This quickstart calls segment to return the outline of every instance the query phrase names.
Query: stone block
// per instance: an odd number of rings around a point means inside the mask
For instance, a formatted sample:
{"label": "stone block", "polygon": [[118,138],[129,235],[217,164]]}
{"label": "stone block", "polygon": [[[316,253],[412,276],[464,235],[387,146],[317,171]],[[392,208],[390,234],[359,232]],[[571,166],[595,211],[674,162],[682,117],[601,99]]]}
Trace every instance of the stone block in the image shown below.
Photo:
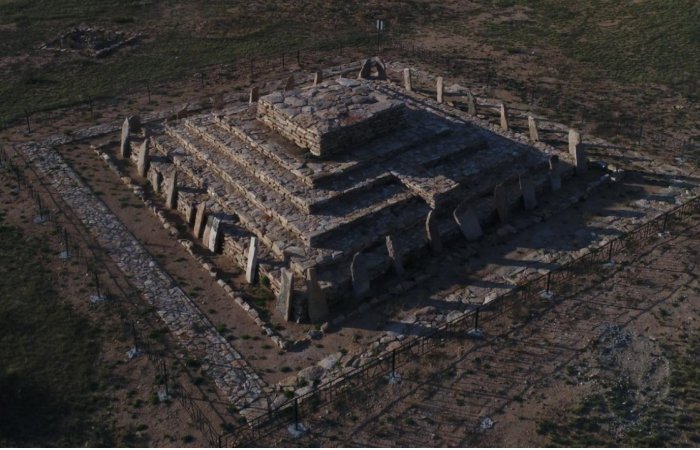
{"label": "stone block", "polygon": [[539,141],[539,137],[538,132],[536,121],[533,116],[528,116],[528,122],[529,136],[531,141],[533,142],[537,142]]}
{"label": "stone block", "polygon": [[222,230],[223,226],[220,218],[215,216],[212,218],[207,244],[208,249],[216,254],[219,250],[222,236],[223,235]]}
{"label": "stone block", "polygon": [[256,281],[258,269],[257,253],[258,251],[258,238],[253,235],[250,240],[247,259],[246,272],[246,282],[249,284],[254,284]]}
{"label": "stone block", "polygon": [[161,191],[162,178],[163,178],[161,173],[157,170],[153,170],[151,173],[150,182],[152,186],[153,190],[155,194],[160,195]]}
{"label": "stone block", "polygon": [[437,77],[436,88],[436,100],[439,104],[444,102],[444,82],[443,77]]}
{"label": "stone block", "polygon": [[149,167],[149,139],[145,139],[141,146],[137,166],[138,175],[144,178],[147,176]]}
{"label": "stone block", "polygon": [[293,286],[293,272],[286,269],[282,269],[280,279],[280,291],[277,300],[276,308],[283,316],[284,320],[288,321],[292,320],[292,308]]}
{"label": "stone block", "polygon": [[313,84],[315,86],[323,82],[323,72],[321,71],[316,71],[314,75],[314,79]]}
{"label": "stone block", "polygon": [[351,275],[354,297],[360,299],[364,297],[370,293],[370,281],[369,276],[364,258],[362,254],[358,251],[353,257],[351,265]]}
{"label": "stone block", "polygon": [[568,133],[569,153],[573,156],[575,155],[577,144],[578,146],[581,142],[581,138],[580,133],[573,129],[570,129]]}
{"label": "stone block", "polygon": [[315,267],[307,268],[306,276],[308,304],[308,312],[309,318],[312,323],[319,323],[324,321],[328,317],[329,311],[325,295],[318,281],[316,269]]}
{"label": "stone block", "polygon": [[121,131],[120,150],[120,155],[122,159],[128,159],[130,155],[130,127],[129,120],[130,119],[126,118],[123,123]]}
{"label": "stone block", "polygon": [[441,253],[443,249],[441,238],[436,218],[436,210],[431,210],[428,214],[426,220],[426,234],[433,254],[437,255]]}
{"label": "stone block", "polygon": [[170,209],[177,209],[178,192],[177,183],[177,171],[175,171],[168,181],[166,188],[166,207]]}
{"label": "stone block", "polygon": [[502,131],[509,131],[509,123],[508,110],[505,104],[501,104],[500,107],[500,127]]}
{"label": "stone block", "polygon": [[257,103],[257,102],[259,98],[259,89],[257,86],[253,86],[250,91],[249,102],[250,103]]}
{"label": "stone block", "polygon": [[405,272],[402,259],[402,253],[397,241],[393,235],[388,235],[385,239],[388,255],[394,269],[395,273],[399,276],[403,276]]}
{"label": "stone block", "polygon": [[478,218],[470,206],[468,202],[465,201],[456,208],[453,213],[454,218],[460,228],[460,230],[465,238],[469,241],[475,241],[484,235],[480,224]]}
{"label": "stone block", "polygon": [[411,69],[406,67],[403,71],[404,84],[404,88],[409,91],[412,91],[412,84]]}
{"label": "stone block", "polygon": [[206,207],[206,203],[203,202],[197,205],[195,218],[194,222],[193,233],[196,238],[201,238],[203,235],[204,229],[206,225],[207,216]]}

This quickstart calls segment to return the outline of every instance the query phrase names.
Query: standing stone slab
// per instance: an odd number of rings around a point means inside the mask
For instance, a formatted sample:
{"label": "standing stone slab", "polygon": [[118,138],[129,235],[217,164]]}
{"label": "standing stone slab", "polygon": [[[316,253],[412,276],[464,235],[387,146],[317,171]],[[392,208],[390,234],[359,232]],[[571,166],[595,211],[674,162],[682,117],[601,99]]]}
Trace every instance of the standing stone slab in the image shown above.
{"label": "standing stone slab", "polygon": [[122,159],[128,159],[130,155],[130,126],[128,117],[123,122],[121,133],[120,151],[120,155]]}
{"label": "standing stone slab", "polygon": [[443,77],[437,77],[437,84],[436,89],[437,91],[436,96],[436,100],[439,104],[444,102],[444,81]]}
{"label": "standing stone slab", "polygon": [[280,290],[277,300],[277,309],[283,316],[286,321],[290,321],[292,317],[292,305],[293,283],[293,272],[286,269],[281,269]]}
{"label": "standing stone slab", "polygon": [[509,127],[508,110],[505,104],[501,104],[500,107],[500,126],[502,131],[509,131]]}
{"label": "standing stone slab", "polygon": [[323,321],[328,317],[329,311],[327,301],[324,293],[317,279],[317,272],[315,266],[307,269],[306,274],[308,305],[308,312],[309,318],[312,323],[318,323]]}
{"label": "standing stone slab", "polygon": [[172,177],[168,181],[166,189],[166,207],[170,209],[177,209],[178,194],[177,185],[177,171],[174,171]]}
{"label": "standing stone slab", "polygon": [[360,71],[358,75],[358,79],[369,79],[371,74],[372,65],[373,65],[371,58],[369,58],[364,61]]}
{"label": "standing stone slab", "polygon": [[468,114],[472,116],[476,116],[477,114],[477,105],[475,96],[469,91],[467,93],[468,110]]}
{"label": "standing stone slab", "polygon": [[508,219],[509,212],[508,203],[507,190],[503,184],[497,184],[494,189],[494,208],[496,209],[499,219],[502,223],[506,223]]}
{"label": "standing stone slab", "polygon": [[196,212],[195,208],[192,204],[191,202],[187,202],[185,206],[185,220],[188,226],[192,227],[195,219],[195,212]]}
{"label": "standing stone slab", "polygon": [[153,170],[151,173],[150,181],[155,194],[160,195],[161,191],[162,178],[162,174],[157,170]]}
{"label": "standing stone slab", "polygon": [[295,86],[295,80],[293,75],[290,75],[285,84],[284,89],[286,91],[293,90]]}
{"label": "standing stone slab", "polygon": [[483,234],[482,228],[476,215],[469,205],[469,202],[465,201],[454,210],[453,215],[464,237],[469,241],[474,241],[480,238]]}
{"label": "standing stone slab", "polygon": [[399,247],[398,243],[393,235],[388,235],[385,239],[386,243],[387,251],[396,275],[401,276],[405,273],[404,266],[403,266],[401,250]]}
{"label": "standing stone slab", "polygon": [[207,218],[206,207],[206,203],[202,202],[197,206],[194,224],[193,233],[196,238],[202,238]]}
{"label": "standing stone slab", "polygon": [[353,293],[356,298],[362,298],[370,292],[370,281],[369,276],[363,255],[359,252],[354,255],[351,265],[351,275],[353,287]]}
{"label": "standing stone slab", "polygon": [[573,129],[570,129],[568,135],[569,148],[569,152],[572,156],[575,155],[576,147],[577,145],[581,143],[581,138],[580,133]]}
{"label": "standing stone slab", "polygon": [[130,132],[139,132],[142,128],[141,122],[139,116],[135,115],[136,116],[131,116],[127,118],[129,125]]}
{"label": "standing stone slab", "polygon": [[536,121],[533,116],[528,116],[528,122],[529,136],[531,141],[533,142],[537,142],[539,141],[539,137],[538,132]]}
{"label": "standing stone slab", "polygon": [[426,232],[428,241],[429,241],[432,252],[436,255],[440,254],[443,250],[441,238],[436,218],[436,214],[435,210],[431,210],[428,214],[426,220]]}
{"label": "standing stone slab", "polygon": [[144,178],[147,176],[149,167],[149,140],[147,139],[142,143],[137,164],[137,169],[139,176]]}
{"label": "standing stone slab", "polygon": [[530,177],[524,176],[520,176],[519,182],[520,186],[521,195],[523,200],[523,205],[525,210],[530,210],[534,209],[537,205],[535,187],[534,183]]}
{"label": "standing stone slab", "polygon": [[210,240],[211,229],[213,224],[214,216],[210,215],[207,219],[204,229],[202,237],[202,244],[206,247],[208,248],[209,238]]}
{"label": "standing stone slab", "polygon": [[583,175],[587,173],[588,169],[587,155],[585,149],[583,148],[583,144],[580,143],[575,146],[574,152],[574,156],[576,169],[576,175]]}
{"label": "standing stone slab", "polygon": [[251,237],[248,251],[246,271],[246,282],[249,284],[254,284],[257,278],[258,264],[257,258],[258,244],[258,237]]}
{"label": "standing stone slab", "polygon": [[316,71],[314,75],[314,79],[313,84],[315,86],[323,82],[323,72],[321,71]]}
{"label": "standing stone slab", "polygon": [[404,86],[406,90],[411,91],[413,90],[412,87],[411,71],[410,68],[406,68],[403,70],[404,82]]}
{"label": "standing stone slab", "polygon": [[252,87],[250,92],[249,103],[255,103],[258,101],[259,95],[259,89],[257,86],[253,86],[255,87]]}
{"label": "standing stone slab", "polygon": [[212,218],[208,240],[207,245],[208,249],[213,252],[217,253],[219,249],[222,235],[222,223],[220,218],[216,216]]}
{"label": "standing stone slab", "polygon": [[549,159],[549,166],[550,184],[552,191],[556,192],[561,189],[561,179],[559,163],[560,163],[558,155],[552,155]]}

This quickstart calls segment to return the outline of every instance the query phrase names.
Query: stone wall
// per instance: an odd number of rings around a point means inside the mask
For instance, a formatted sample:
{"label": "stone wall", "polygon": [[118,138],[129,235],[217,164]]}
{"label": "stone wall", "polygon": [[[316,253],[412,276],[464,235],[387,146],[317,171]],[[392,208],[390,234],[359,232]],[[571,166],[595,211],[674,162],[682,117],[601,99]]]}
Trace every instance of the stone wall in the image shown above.
{"label": "stone wall", "polygon": [[303,89],[272,93],[258,99],[258,120],[266,125],[301,148],[308,149],[313,155],[324,156],[343,151],[350,150],[377,137],[399,128],[403,122],[404,104],[375,92],[368,83],[341,78]]}

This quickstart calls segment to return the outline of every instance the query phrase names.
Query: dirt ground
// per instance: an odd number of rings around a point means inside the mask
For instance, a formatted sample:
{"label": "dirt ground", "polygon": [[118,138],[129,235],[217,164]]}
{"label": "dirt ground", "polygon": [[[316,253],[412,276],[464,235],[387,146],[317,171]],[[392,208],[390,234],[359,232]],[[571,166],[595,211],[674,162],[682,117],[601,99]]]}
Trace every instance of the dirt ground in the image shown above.
{"label": "dirt ground", "polygon": [[[497,337],[490,333],[472,349],[466,343],[448,343],[440,362],[458,358],[439,374],[423,373],[420,367],[405,369],[401,385],[379,387],[362,409],[348,404],[322,408],[319,417],[303,419],[312,431],[303,441],[288,441],[283,432],[263,443],[294,445],[516,446],[547,445],[553,443],[551,435],[538,432],[538,425],[574,407],[578,398],[598,392],[623,369],[636,377],[654,362],[647,360],[638,362],[639,366],[578,370],[601,358],[591,349],[610,324],[622,326],[636,338],[629,348],[649,355],[660,351],[657,343],[675,341],[683,329],[672,324],[692,324],[698,308],[697,268],[682,265],[697,259],[690,251],[699,245],[698,235],[668,238],[668,249],[659,244],[649,255],[623,268],[602,285],[574,299],[564,299],[540,318]],[[628,86],[615,82],[593,83],[553,71],[541,60],[554,57],[557,66],[571,64],[563,54],[512,54],[440,31],[424,30],[415,45],[452,55],[452,63],[427,59],[406,51],[385,54],[386,59],[401,58],[446,76],[446,86],[454,82],[473,87],[477,95],[498,97],[593,134],[602,130],[603,120],[589,113],[609,104],[610,91],[615,93],[615,109],[631,116],[644,115],[652,130],[669,130],[680,140],[700,133],[697,106],[689,105],[676,93],[662,86]],[[358,352],[383,330],[372,312],[300,351],[283,354],[168,233],[156,219],[89,148],[90,142],[59,147],[60,153],[198,304],[201,310],[247,358],[270,385],[336,350]],[[91,308],[79,292],[85,277],[79,268],[56,262],[55,269],[64,280],[65,298],[74,299],[76,308],[114,331],[114,338],[104,341],[104,362],[113,372],[115,379],[110,420],[116,420],[124,441],[151,446],[208,445],[178,401],[154,405],[149,400],[155,391],[157,369],[145,356],[125,363],[125,352],[132,346],[118,317],[101,307]],[[208,77],[203,87],[197,78],[153,88],[150,100],[144,91],[121,103],[98,102],[95,116],[85,107],[33,115],[31,133],[21,126],[0,133],[10,143],[35,140],[53,133],[68,133],[97,123],[119,122],[127,113],[155,110],[224,92],[239,92],[243,96],[252,83],[247,74],[232,79]],[[619,207],[634,199],[658,193],[652,180],[636,179],[643,187],[629,185],[607,193],[608,199],[594,199],[560,217],[561,236],[574,232],[588,214]],[[33,234],[46,232],[21,216],[29,200],[4,198],[7,219]],[[198,373],[194,375],[202,387],[202,404],[210,409],[212,422],[219,423],[235,420],[217,405],[218,395]],[[422,305],[434,292],[417,289],[406,298],[385,306],[391,314]],[[466,271],[463,266],[438,274],[437,284],[449,291]],[[315,63],[322,66],[355,60],[363,55],[346,51],[342,57],[333,52]],[[256,82],[287,78],[290,67],[257,76]],[[651,388],[659,391],[653,399],[661,397],[668,375],[661,369]],[[635,133],[625,129],[614,139],[628,143],[636,140]],[[678,152],[662,153],[650,146],[660,160],[677,161]],[[669,295],[688,297],[676,307],[666,305]],[[655,286],[635,285],[640,273],[648,275]],[[290,324],[289,329],[302,336],[311,326]],[[496,424],[480,433],[476,431],[487,416]],[[224,261],[217,262],[235,278],[241,274]],[[502,258],[512,254],[496,247],[490,255]],[[467,64],[480,58],[491,61],[487,67]],[[116,142],[117,135],[103,139]],[[478,15],[475,22],[489,19]],[[671,315],[659,315],[662,308]],[[189,382],[183,374],[179,382]]]}
{"label": "dirt ground", "polygon": [[[572,297],[557,299],[541,314],[526,322],[514,323],[503,317],[483,324],[485,339],[474,341],[461,339],[450,340],[438,351],[400,369],[401,384],[391,384],[381,379],[374,387],[324,407],[311,417],[302,417],[301,421],[310,431],[300,440],[292,439],[284,428],[259,443],[268,446],[383,446],[518,447],[564,445],[580,446],[603,445],[623,446],[650,445],[695,446],[700,438],[697,432],[699,413],[695,400],[696,390],[686,390],[687,403],[673,396],[671,390],[680,369],[671,363],[675,355],[693,352],[700,304],[699,263],[700,234],[696,222],[690,230],[658,239],[638,257],[625,256],[616,260],[614,271],[600,283]],[[630,383],[624,392],[622,411],[614,410],[610,416],[597,418],[598,427],[577,429],[584,421],[569,421],[570,416],[594,414],[581,406],[581,402],[601,395],[624,382]],[[689,425],[659,442],[652,440],[664,424],[660,409],[668,401]],[[639,427],[643,432],[650,415],[653,420],[649,436],[634,434]],[[441,367],[436,372],[425,366]]]}

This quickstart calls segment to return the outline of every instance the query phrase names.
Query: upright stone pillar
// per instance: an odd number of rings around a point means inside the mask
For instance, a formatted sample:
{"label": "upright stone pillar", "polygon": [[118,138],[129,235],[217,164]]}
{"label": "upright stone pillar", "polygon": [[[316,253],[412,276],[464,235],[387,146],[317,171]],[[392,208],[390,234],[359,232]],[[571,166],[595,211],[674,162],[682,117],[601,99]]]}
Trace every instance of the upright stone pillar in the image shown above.
{"label": "upright stone pillar", "polygon": [[403,70],[404,82],[404,86],[406,90],[410,91],[414,90],[412,88],[412,83],[411,72],[410,68],[406,68]]}
{"label": "upright stone pillar", "polygon": [[464,237],[469,241],[474,241],[480,238],[483,234],[483,232],[477,216],[471,208],[468,201],[464,201],[454,210],[453,215]]}
{"label": "upright stone pillar", "polygon": [[561,179],[559,163],[560,163],[558,155],[552,155],[549,159],[549,167],[550,185],[553,192],[555,192],[561,189]]}
{"label": "upright stone pillar", "polygon": [[468,110],[468,114],[472,116],[476,116],[477,114],[477,105],[475,96],[469,91],[467,92]]}
{"label": "upright stone pillar", "polygon": [[136,116],[131,116],[127,118],[129,124],[130,132],[135,133],[141,131],[142,127],[142,126],[139,115],[134,115]]}
{"label": "upright stone pillar", "polygon": [[190,202],[185,203],[185,220],[188,226],[192,227],[195,219],[195,209],[194,205]]}
{"label": "upright stone pillar", "polygon": [[539,140],[538,131],[536,121],[533,116],[528,116],[528,124],[530,140],[533,142],[538,142]]}
{"label": "upright stone pillar", "polygon": [[585,149],[583,148],[583,144],[580,143],[575,146],[574,155],[576,171],[576,175],[586,175],[588,168],[587,155]]}
{"label": "upright stone pillar", "polygon": [[509,127],[508,110],[505,104],[501,104],[500,109],[500,126],[502,131],[509,131]]}
{"label": "upright stone pillar", "polygon": [[246,271],[246,282],[249,284],[253,284],[256,282],[258,269],[257,253],[258,249],[258,237],[251,237],[248,252]]}
{"label": "upright stone pillar", "polygon": [[177,209],[178,194],[177,185],[177,171],[174,171],[172,177],[169,179],[166,190],[166,207],[170,209]]}
{"label": "upright stone pillar", "polygon": [[439,104],[444,102],[444,81],[443,77],[437,77],[436,89],[437,91],[436,96],[436,100]]}
{"label": "upright stone pillar", "polygon": [[369,58],[364,61],[360,71],[358,75],[358,79],[369,79],[371,75],[372,63],[372,62],[371,58]]}
{"label": "upright stone pillar", "polygon": [[290,75],[286,82],[284,89],[286,91],[293,90],[295,86],[295,80],[293,75]]}
{"label": "upright stone pillar", "polygon": [[197,206],[194,224],[193,231],[194,236],[198,239],[201,239],[207,222],[206,203],[202,202]]}
{"label": "upright stone pillar", "polygon": [[308,312],[309,318],[312,323],[318,323],[323,321],[328,317],[329,311],[325,295],[318,281],[316,267],[309,267],[306,272],[307,293],[308,301]]}
{"label": "upright stone pillar", "polygon": [[351,274],[353,289],[353,291],[355,298],[361,299],[370,292],[370,281],[369,276],[364,258],[362,254],[359,252],[354,255],[351,265]]}
{"label": "upright stone pillar", "polygon": [[251,104],[257,102],[259,97],[259,89],[257,86],[253,86],[250,91],[249,103]]}
{"label": "upright stone pillar", "polygon": [[216,253],[219,251],[222,235],[222,223],[220,217],[213,217],[211,223],[208,242],[207,243],[207,247],[211,252]]}
{"label": "upright stone pillar", "polygon": [[527,176],[519,176],[519,182],[521,194],[523,201],[523,206],[525,210],[530,210],[534,209],[537,205],[535,186],[531,178]]}
{"label": "upright stone pillar", "polygon": [[147,176],[149,167],[149,139],[145,139],[141,146],[137,166],[138,175],[144,178]]}
{"label": "upright stone pillar", "polygon": [[505,186],[502,184],[497,184],[494,189],[494,205],[499,217],[499,219],[502,223],[506,223],[508,219],[508,215],[509,211],[508,204],[507,192]]}
{"label": "upright stone pillar", "polygon": [[121,133],[120,151],[120,155],[122,159],[128,159],[130,155],[130,125],[129,120],[130,119],[126,118],[123,123]]}
{"label": "upright stone pillar", "polygon": [[213,223],[215,216],[211,215],[210,214],[207,218],[202,237],[202,243],[204,247],[209,248],[209,244],[211,232],[213,225]]}
{"label": "upright stone pillar", "polygon": [[437,255],[441,253],[443,249],[440,233],[436,218],[436,214],[435,210],[431,210],[428,214],[426,220],[426,230],[427,238],[430,244],[431,249],[434,255]]}
{"label": "upright stone pillar", "polygon": [[568,135],[569,148],[569,152],[573,157],[575,154],[576,150],[576,146],[581,143],[581,138],[580,133],[573,129],[570,129]]}
{"label": "upright stone pillar", "polygon": [[323,72],[321,71],[316,71],[314,75],[314,80],[313,85],[315,86],[323,82]]}
{"label": "upright stone pillar", "polygon": [[400,247],[398,243],[393,235],[387,235],[385,239],[389,258],[391,261],[396,275],[401,276],[405,273],[402,260],[402,255]]}
{"label": "upright stone pillar", "polygon": [[280,287],[280,291],[278,296],[276,305],[277,309],[283,316],[285,321],[290,321],[292,318],[292,307],[293,285],[293,272],[284,268],[281,270]]}
{"label": "upright stone pillar", "polygon": [[151,179],[149,180],[151,183],[153,190],[156,195],[160,195],[161,191],[162,178],[162,174],[157,170],[153,170],[151,173]]}

